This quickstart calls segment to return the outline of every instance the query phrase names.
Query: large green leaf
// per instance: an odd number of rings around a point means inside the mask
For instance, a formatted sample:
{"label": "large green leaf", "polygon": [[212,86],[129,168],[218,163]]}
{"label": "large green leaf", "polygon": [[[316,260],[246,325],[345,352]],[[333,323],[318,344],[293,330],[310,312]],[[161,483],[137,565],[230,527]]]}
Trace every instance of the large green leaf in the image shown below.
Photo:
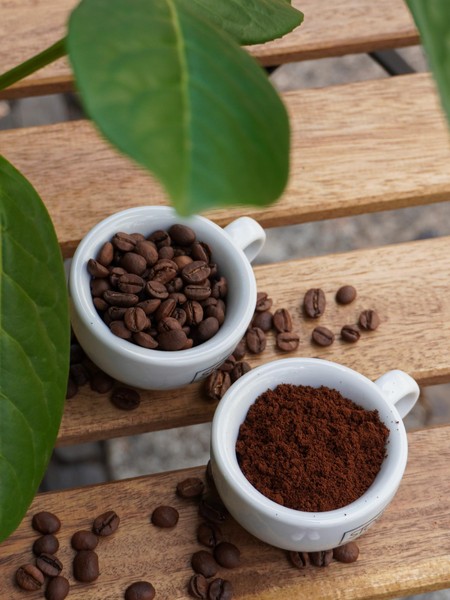
{"label": "large green leaf", "polygon": [[163,183],[178,211],[185,214],[228,204],[266,204],[278,198],[287,182],[289,157],[289,123],[285,108],[262,69],[230,36],[201,17],[182,0],[83,0],[70,17],[67,46],[76,81],[86,109],[104,135],[122,151],[154,173]]}
{"label": "large green leaf", "polygon": [[407,3],[412,13],[421,36],[421,40],[425,49],[429,63],[437,83],[443,107],[446,112],[448,120],[450,121],[450,4],[449,0],[407,0]]}
{"label": "large green leaf", "polygon": [[27,180],[0,155],[0,387],[0,541],[6,538],[19,524],[36,492],[51,454],[61,419],[67,384],[70,331],[64,270],[59,247],[51,221],[39,197]]}
{"label": "large green leaf", "polygon": [[190,3],[193,9],[197,8],[211,21],[229,33],[241,44],[254,44],[266,42],[282,36],[291,31],[302,23],[304,15],[284,0],[184,0]]}

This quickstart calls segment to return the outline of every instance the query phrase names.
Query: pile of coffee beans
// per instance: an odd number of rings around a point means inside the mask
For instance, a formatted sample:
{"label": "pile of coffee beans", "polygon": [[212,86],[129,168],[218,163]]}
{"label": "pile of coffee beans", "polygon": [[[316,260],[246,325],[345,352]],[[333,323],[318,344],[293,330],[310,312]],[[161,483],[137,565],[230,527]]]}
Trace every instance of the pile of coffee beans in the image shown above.
{"label": "pile of coffee beans", "polygon": [[187,349],[205,342],[215,335],[224,321],[226,309],[227,281],[220,273],[217,264],[212,262],[212,250],[208,244],[197,240],[195,232],[187,225],[175,224],[166,230],[157,230],[147,236],[137,233],[116,232],[112,239],[104,244],[97,256],[88,261],[87,268],[91,277],[91,291],[95,308],[115,335],[145,348],[172,351]]}
{"label": "pile of coffee beans", "polygon": [[[46,600],[64,600],[69,593],[70,589],[69,580],[61,574],[64,566],[55,554],[59,549],[59,541],[55,535],[61,528],[60,519],[53,513],[46,511],[42,511],[32,516],[32,528],[42,535],[34,541],[32,550],[36,557],[35,562],[22,565],[16,571],[15,579],[18,586],[22,589],[28,591],[37,591],[43,588],[46,580],[45,596]],[[88,583],[94,582],[100,575],[98,555],[95,551],[98,544],[99,537],[105,537],[113,534],[119,526],[120,518],[114,511],[110,510],[96,517],[90,530],[79,530],[72,535],[71,544],[76,553],[73,559],[72,567],[74,579],[81,582]]]}
{"label": "pile of coffee beans", "polygon": [[291,564],[298,569],[304,569],[310,564],[316,567],[327,567],[332,561],[334,559],[339,562],[346,563],[353,563],[358,559],[359,553],[359,548],[356,542],[352,541],[331,550],[312,552],[306,552],[288,551],[288,558]]}

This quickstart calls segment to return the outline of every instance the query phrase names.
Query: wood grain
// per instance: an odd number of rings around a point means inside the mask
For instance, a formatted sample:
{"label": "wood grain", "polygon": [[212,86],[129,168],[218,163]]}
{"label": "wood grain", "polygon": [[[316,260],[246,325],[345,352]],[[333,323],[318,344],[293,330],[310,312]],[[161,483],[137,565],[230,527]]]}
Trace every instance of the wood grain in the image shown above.
{"label": "wood grain", "polygon": [[[245,207],[210,211],[208,216],[222,225],[243,214],[251,216],[267,227],[430,203],[448,199],[450,191],[450,145],[447,126],[436,97],[434,85],[428,75],[413,75],[329,88],[288,93],[285,97],[292,125],[291,176],[286,190],[278,202],[266,208]],[[0,152],[28,177],[43,199],[51,215],[65,256],[71,256],[80,238],[98,221],[110,214],[129,207],[146,204],[166,204],[167,200],[160,185],[145,172],[117,153],[101,138],[87,120],[0,132]]]}
{"label": "wood grain", "polygon": [[[338,7],[324,0],[294,0],[293,4],[305,14],[305,21],[300,27],[278,40],[248,48],[249,52],[264,65],[276,65],[296,60],[371,51],[382,48],[411,45],[418,42],[418,35],[410,15],[403,0],[380,0],[376,3],[366,0],[341,0]],[[0,50],[0,61],[2,72],[13,67],[44,49],[65,35],[67,19],[71,11],[77,4],[77,0],[0,0],[0,36],[2,43]],[[7,90],[0,91],[0,98],[14,98],[73,90],[73,83],[68,61],[63,58],[35,73]]]}
{"label": "wood grain", "polygon": [[[450,382],[450,363],[448,349],[450,345],[450,271],[448,260],[450,253],[450,237],[362,251],[255,267],[258,290],[268,292],[273,301],[273,309],[286,307],[292,315],[295,330],[300,334],[301,342],[296,353],[282,353],[276,350],[272,332],[268,337],[267,347],[261,355],[246,355],[252,366],[289,356],[316,356],[344,364],[359,371],[374,380],[390,369],[397,368],[407,371],[422,385]],[[137,410],[130,412],[120,411],[109,402],[108,395],[93,394],[86,385],[76,397],[67,402],[58,440],[59,445],[102,439],[211,421],[215,405],[207,401],[202,384],[193,384],[181,390],[160,392],[142,392],[142,403]],[[362,309],[373,308],[380,314],[381,326],[374,332],[364,332],[357,344],[348,344],[339,339],[340,328],[345,324],[356,323]],[[300,307],[307,289],[321,287],[326,294],[327,306],[324,316],[318,321],[304,318]],[[324,349],[313,345],[310,340],[312,329],[319,323],[335,331],[337,338],[332,346]],[[347,306],[338,306],[333,297],[338,288],[347,283],[354,285],[358,292],[357,300]]]}
{"label": "wood grain", "polygon": [[[59,516],[62,522],[58,555],[64,566],[63,574],[71,581],[70,599],[110,600],[121,598],[127,586],[134,581],[143,579],[153,583],[158,598],[176,600],[189,598],[186,587],[191,574],[190,557],[200,546],[196,541],[196,528],[199,521],[196,503],[180,500],[174,493],[177,482],[189,475],[203,477],[204,467],[149,476],[96,486],[38,495],[20,526],[11,537],[0,545],[0,574],[3,597],[12,600],[21,600],[25,594],[14,585],[14,573],[19,566],[32,560],[31,546],[37,535],[30,527],[31,515],[41,510],[50,510]],[[290,565],[285,552],[258,541],[246,532],[231,519],[222,526],[226,539],[235,543],[241,550],[241,566],[233,570],[220,569],[219,576],[231,580],[237,598],[244,600],[340,599],[347,600],[392,598],[450,586],[450,541],[449,532],[450,510],[450,486],[448,475],[450,426],[409,434],[410,455],[406,473],[396,496],[381,518],[358,541],[360,556],[356,563],[345,565],[334,562],[326,569],[309,567],[300,572]],[[121,518],[120,527],[112,537],[101,539],[98,549],[101,575],[94,584],[80,584],[73,580],[71,566],[74,553],[70,547],[70,537],[77,529],[89,529],[96,515],[112,508]],[[180,515],[179,524],[172,530],[158,530],[149,523],[149,516],[158,504],[168,504],[178,508]],[[31,600],[42,598],[42,591],[26,595]]]}

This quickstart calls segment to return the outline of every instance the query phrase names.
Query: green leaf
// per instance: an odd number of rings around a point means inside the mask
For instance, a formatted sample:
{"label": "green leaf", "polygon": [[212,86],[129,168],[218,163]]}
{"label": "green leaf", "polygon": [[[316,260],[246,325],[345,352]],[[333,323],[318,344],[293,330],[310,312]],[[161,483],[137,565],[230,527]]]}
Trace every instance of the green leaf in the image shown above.
{"label": "green leaf", "polygon": [[294,8],[285,0],[184,0],[190,3],[193,9],[198,10],[214,23],[229,33],[241,44],[256,44],[266,42],[282,36],[291,31],[302,23],[304,15],[298,10]]}
{"label": "green leaf", "polygon": [[0,541],[6,538],[20,523],[38,488],[52,451],[62,415],[67,385],[70,331],[64,270],[58,242],[49,216],[37,193],[25,178],[0,155],[0,406]]}
{"label": "green leaf", "polygon": [[289,124],[285,107],[261,68],[231,37],[198,15],[183,0],[83,0],[71,15],[67,45],[77,84],[87,111],[105,136],[123,152],[151,171],[162,181],[178,212],[186,214],[229,204],[266,204],[278,198],[287,182],[289,159]]}
{"label": "green leaf", "polygon": [[406,0],[420,33],[421,39],[432,71],[437,83],[442,104],[450,122],[450,4],[449,0]]}

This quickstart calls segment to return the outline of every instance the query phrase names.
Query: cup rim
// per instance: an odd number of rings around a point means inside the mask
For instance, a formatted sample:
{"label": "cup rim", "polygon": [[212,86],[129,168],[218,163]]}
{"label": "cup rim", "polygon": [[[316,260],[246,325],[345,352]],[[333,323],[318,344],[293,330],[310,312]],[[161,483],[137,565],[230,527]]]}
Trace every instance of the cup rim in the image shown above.
{"label": "cup rim", "polygon": [[[229,344],[229,338],[223,325],[212,338],[193,348],[173,352],[144,348],[115,336],[104,323],[94,306],[85,272],[88,259],[93,257],[95,251],[91,253],[91,249],[99,244],[99,240],[106,241],[116,232],[124,229],[138,218],[144,220],[150,218],[175,218],[177,223],[185,223],[195,228],[195,224],[199,223],[212,229],[216,235],[226,243],[233,254],[241,258],[242,272],[240,279],[247,289],[250,297],[252,291],[254,276],[252,268],[242,249],[235,245],[224,229],[212,221],[200,215],[185,217],[178,215],[173,207],[145,205],[123,210],[112,214],[94,225],[81,240],[75,251],[70,265],[68,283],[69,295],[73,304],[76,308],[77,316],[90,330],[95,330],[95,334],[107,348],[119,353],[124,357],[141,362],[163,363],[169,360],[175,365],[193,360],[200,361],[208,356],[212,350],[218,355],[226,351]],[[253,313],[252,301],[243,304],[244,309],[239,317],[239,323],[248,323]],[[253,294],[256,299],[256,286]]]}
{"label": "cup rim", "polygon": [[[343,365],[323,359],[295,357],[275,360],[255,368],[240,378],[230,387],[217,406],[213,419],[211,433],[211,451],[213,460],[227,483],[244,502],[260,512],[266,517],[289,523],[309,525],[318,528],[341,524],[343,519],[357,520],[367,512],[368,507],[373,514],[378,514],[384,510],[387,502],[395,492],[401,480],[406,467],[408,448],[406,432],[403,422],[396,408],[388,402],[374,382],[358,372]],[[322,365],[326,368],[333,369],[342,374],[355,377],[382,398],[395,420],[395,429],[383,420],[390,430],[390,436],[397,430],[399,438],[399,452],[394,456],[388,452],[384,460],[389,462],[389,469],[383,473],[383,488],[380,483],[380,472],[365,493],[350,504],[330,511],[316,512],[301,511],[280,505],[263,495],[249,482],[239,467],[234,448],[237,436],[238,425],[230,425],[229,418],[240,404],[246,406],[245,416],[249,407],[252,403],[249,398],[243,399],[245,389],[269,373],[278,374],[284,368],[300,366],[304,367],[315,365]],[[272,381],[274,386],[286,382],[278,377]],[[227,452],[226,445],[232,441],[234,452]],[[259,393],[252,399],[255,400]]]}

